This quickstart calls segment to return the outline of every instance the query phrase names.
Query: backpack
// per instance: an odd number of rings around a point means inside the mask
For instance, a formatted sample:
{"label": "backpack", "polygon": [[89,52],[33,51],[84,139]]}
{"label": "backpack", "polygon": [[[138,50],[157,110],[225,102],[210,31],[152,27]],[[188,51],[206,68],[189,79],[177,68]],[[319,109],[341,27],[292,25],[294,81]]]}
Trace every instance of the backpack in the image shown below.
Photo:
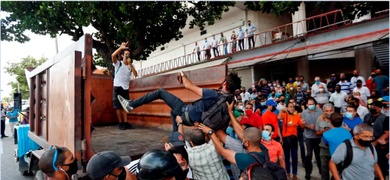
{"label": "backpack", "polygon": [[[346,147],[346,153],[347,153],[345,158],[343,162],[336,165],[340,176],[341,176],[343,170],[348,167],[351,163],[353,158],[353,152],[351,143],[349,139],[345,140],[342,142],[345,143]],[[374,150],[372,144],[369,147],[372,153],[373,154],[374,154]]]}
{"label": "backpack", "polygon": [[215,131],[227,128],[228,125],[230,121],[230,119],[228,111],[228,106],[227,108],[226,101],[232,102],[232,97],[230,94],[226,93],[218,92],[219,96],[219,98],[212,104],[210,108],[203,112],[201,118],[202,123],[209,127]]}
{"label": "backpack", "polygon": [[269,157],[268,152],[266,152],[264,153],[265,157],[265,161],[256,154],[252,152],[249,152],[251,153],[247,153],[255,159],[257,163],[255,164],[259,164],[264,170],[269,172],[276,180],[287,180],[287,177],[286,170],[283,168],[278,164],[274,162],[270,161]]}

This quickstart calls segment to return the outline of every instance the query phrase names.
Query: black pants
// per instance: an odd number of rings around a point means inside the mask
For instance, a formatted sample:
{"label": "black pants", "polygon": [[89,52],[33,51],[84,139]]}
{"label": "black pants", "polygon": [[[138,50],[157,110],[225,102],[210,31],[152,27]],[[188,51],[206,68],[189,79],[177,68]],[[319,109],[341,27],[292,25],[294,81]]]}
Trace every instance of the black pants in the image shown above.
{"label": "black pants", "polygon": [[[341,107],[334,107],[335,112],[340,113],[341,109]],[[364,118],[364,117],[363,116],[363,118]]]}
{"label": "black pants", "polygon": [[302,163],[303,164],[305,165],[305,161],[306,155],[305,151],[304,138],[303,134],[304,130],[299,127],[298,128],[297,132],[298,136],[298,140],[300,152]]}
{"label": "black pants", "polygon": [[329,165],[328,165],[331,158],[329,148],[320,147],[321,166],[321,180],[329,180],[330,178],[329,169]]}
{"label": "black pants", "polygon": [[214,57],[220,56],[219,55],[219,51],[217,47],[213,47],[213,49]]}
{"label": "black pants", "polygon": [[240,39],[242,40],[238,40],[238,44],[240,49],[240,51],[244,50],[244,39]]}
{"label": "black pants", "polygon": [[249,49],[253,48],[251,47],[255,47],[255,45],[254,36],[250,36],[249,38],[248,36],[248,41]]}
{"label": "black pants", "polygon": [[384,177],[388,176],[389,175],[388,172],[389,167],[388,160],[386,157],[386,154],[389,153],[389,148],[388,144],[386,145],[377,145],[375,148],[377,152],[378,160],[378,162],[377,162],[381,170]]}
{"label": "black pants", "polygon": [[320,153],[320,149],[319,145],[321,140],[321,138],[306,138],[306,144],[307,152],[305,162],[305,168],[306,174],[311,174],[312,172],[313,167],[312,162],[313,150],[317,162],[317,166],[320,172],[321,172],[321,164]]}
{"label": "black pants", "polygon": [[183,109],[183,108],[186,104],[180,99],[172,94],[168,92],[164,89],[161,88],[157,90],[149,93],[137,99],[130,102],[130,106],[134,108],[141,106],[141,105],[149,103],[155,100],[160,99],[164,101],[171,109],[171,115],[173,126],[173,131],[177,131],[178,129],[176,123],[176,116],[178,115],[182,115]]}
{"label": "black pants", "polygon": [[1,120],[1,135],[2,137],[5,136],[5,120]]}

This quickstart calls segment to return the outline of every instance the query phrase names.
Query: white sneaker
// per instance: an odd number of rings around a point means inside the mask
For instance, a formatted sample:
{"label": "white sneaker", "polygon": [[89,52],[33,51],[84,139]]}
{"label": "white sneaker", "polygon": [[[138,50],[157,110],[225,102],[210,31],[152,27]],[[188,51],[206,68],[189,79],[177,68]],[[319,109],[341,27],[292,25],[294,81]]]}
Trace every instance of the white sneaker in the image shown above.
{"label": "white sneaker", "polygon": [[124,110],[128,113],[130,113],[130,111],[134,109],[134,108],[130,106],[130,102],[133,100],[128,100],[124,98],[120,95],[117,96],[120,103]]}

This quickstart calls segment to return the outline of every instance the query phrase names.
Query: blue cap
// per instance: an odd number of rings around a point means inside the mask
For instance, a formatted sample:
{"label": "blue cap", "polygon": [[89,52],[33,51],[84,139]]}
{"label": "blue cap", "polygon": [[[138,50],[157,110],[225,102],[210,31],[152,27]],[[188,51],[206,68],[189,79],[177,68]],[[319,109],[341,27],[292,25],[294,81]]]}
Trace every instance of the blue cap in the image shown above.
{"label": "blue cap", "polygon": [[266,105],[269,106],[275,106],[278,104],[272,99],[270,99],[266,101]]}
{"label": "blue cap", "polygon": [[389,96],[383,96],[382,98],[382,102],[383,101],[389,102]]}

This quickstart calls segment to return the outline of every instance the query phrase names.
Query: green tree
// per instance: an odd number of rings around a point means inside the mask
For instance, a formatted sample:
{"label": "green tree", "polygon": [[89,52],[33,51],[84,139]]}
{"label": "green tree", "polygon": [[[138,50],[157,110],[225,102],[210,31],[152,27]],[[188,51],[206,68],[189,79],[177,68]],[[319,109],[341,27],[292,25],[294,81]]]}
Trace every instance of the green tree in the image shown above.
{"label": "green tree", "polygon": [[30,56],[25,57],[27,58],[22,58],[22,61],[13,63],[7,62],[7,66],[4,67],[6,73],[7,73],[12,76],[16,76],[16,82],[10,82],[8,83],[12,86],[13,92],[17,92],[18,86],[18,82],[19,84],[20,92],[22,93],[22,97],[23,99],[27,99],[29,95],[29,88],[27,83],[27,79],[25,73],[25,69],[28,67],[36,67],[43,63],[48,59],[44,58],[36,59]]}
{"label": "green tree", "polygon": [[24,42],[30,39],[23,33],[27,30],[37,34],[55,36],[59,34],[67,34],[73,37],[74,41],[78,40],[84,33],[82,28],[91,25],[99,32],[94,34],[93,46],[101,58],[103,58],[107,65],[111,65],[111,55],[119,46],[121,42],[130,41],[129,46],[132,51],[133,59],[138,60],[145,60],[156,48],[173,40],[178,40],[183,37],[180,30],[185,27],[188,19],[190,28],[199,27],[202,29],[206,24],[210,25],[214,24],[215,20],[221,19],[222,13],[228,11],[230,6],[234,6],[235,2],[211,2],[201,1],[196,3],[188,2],[151,2],[114,2],[110,1],[78,2],[63,1],[49,2],[26,1],[22,2],[6,2],[2,1],[1,6],[2,10],[11,14],[7,17],[1,20],[1,36],[2,40]]}

